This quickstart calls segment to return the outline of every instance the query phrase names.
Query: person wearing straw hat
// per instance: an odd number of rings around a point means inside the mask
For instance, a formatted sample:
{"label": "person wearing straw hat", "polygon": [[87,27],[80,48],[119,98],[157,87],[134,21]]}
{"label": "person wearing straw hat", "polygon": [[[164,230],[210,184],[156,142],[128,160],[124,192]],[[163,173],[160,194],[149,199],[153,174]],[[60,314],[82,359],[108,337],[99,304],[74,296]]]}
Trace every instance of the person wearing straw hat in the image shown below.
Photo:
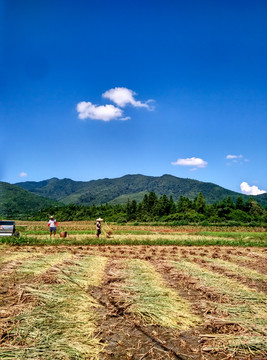
{"label": "person wearing straw hat", "polygon": [[99,238],[99,236],[101,233],[101,223],[103,220],[103,219],[99,217],[100,218],[96,219],[96,228],[97,234],[96,232],[96,237]]}
{"label": "person wearing straw hat", "polygon": [[47,227],[51,228],[50,229],[50,238],[52,234],[52,232],[54,232],[54,236],[56,235],[56,231],[57,223],[56,219],[53,218],[53,216],[50,216],[50,220],[48,222]]}

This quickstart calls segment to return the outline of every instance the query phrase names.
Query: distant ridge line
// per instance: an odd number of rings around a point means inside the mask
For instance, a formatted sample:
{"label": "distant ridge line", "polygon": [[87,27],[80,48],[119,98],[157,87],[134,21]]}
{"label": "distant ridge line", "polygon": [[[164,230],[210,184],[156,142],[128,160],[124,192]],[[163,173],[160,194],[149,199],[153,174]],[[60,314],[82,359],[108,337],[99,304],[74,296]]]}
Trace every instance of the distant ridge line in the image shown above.
{"label": "distant ridge line", "polygon": [[[68,178],[60,179],[53,177],[53,178],[37,182],[33,181],[27,181],[14,184],[34,194],[58,201],[65,204],[99,205],[107,203],[126,203],[128,198],[132,200],[141,201],[145,193],[154,192],[159,196],[165,195],[172,196],[175,201],[181,196],[187,197],[193,200],[201,191],[204,196],[208,204],[221,200],[229,196],[235,201],[238,197],[248,198],[248,195],[243,194],[226,189],[218,185],[208,182],[204,182],[187,178],[182,178],[167,174],[160,176],[148,176],[140,174],[128,174],[117,178],[108,178],[86,181],[75,181]],[[267,204],[267,194],[263,194],[256,196],[251,196],[262,204]]]}

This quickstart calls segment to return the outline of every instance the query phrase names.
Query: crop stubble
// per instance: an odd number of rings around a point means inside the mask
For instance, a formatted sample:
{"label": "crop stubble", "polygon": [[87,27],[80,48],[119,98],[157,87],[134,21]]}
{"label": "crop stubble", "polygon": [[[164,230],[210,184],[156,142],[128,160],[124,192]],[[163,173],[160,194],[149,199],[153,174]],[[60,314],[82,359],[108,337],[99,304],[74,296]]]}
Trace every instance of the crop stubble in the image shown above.
{"label": "crop stubble", "polygon": [[[238,359],[264,359],[266,349],[264,341],[257,350],[257,341],[248,343],[248,335],[252,341],[254,334],[249,324],[253,309],[259,311],[266,322],[266,314],[263,309],[264,301],[260,291],[264,290],[264,279],[251,280],[246,273],[237,275],[207,261],[217,259],[256,270],[260,274],[266,273],[265,251],[261,249],[254,250],[239,248],[202,247],[152,246],[104,246],[100,247],[88,246],[72,247],[56,246],[40,248],[36,247],[7,249],[2,251],[1,276],[1,298],[0,302],[1,328],[0,357],[4,359],[20,359],[23,350],[26,359],[31,359],[26,350],[28,345],[26,340],[18,336],[23,317],[31,311],[34,315],[38,306],[45,306],[45,301],[40,296],[44,286],[48,286],[50,292],[60,298],[70,296],[78,303],[88,301],[93,307],[94,316],[90,319],[91,339],[97,348],[94,353],[95,359],[206,359],[222,359],[226,357]],[[168,326],[156,321],[148,321],[136,311],[140,297],[136,298],[140,284],[135,284],[135,288],[128,285],[133,273],[133,266],[139,262],[148,268],[148,272],[156,272],[162,279],[162,289],[169,295],[169,289],[190,304],[189,314],[200,319],[195,325],[191,324],[186,328],[180,329],[177,322],[177,326]],[[194,264],[200,269],[206,270],[217,276],[245,284],[254,294],[261,294],[258,302],[249,302],[249,307],[240,309],[249,312],[245,318],[233,320],[233,316],[229,312],[229,303],[233,307],[240,305],[233,294],[222,293],[220,286],[203,284],[199,278],[186,271],[184,267],[176,268],[183,263],[189,265]],[[82,340],[78,338],[73,346],[79,349],[77,358],[70,351],[64,353],[61,347],[57,358],[54,351],[44,359],[88,359],[92,358]],[[77,279],[77,269],[97,256],[105,270],[88,270],[87,275]],[[87,311],[76,304],[70,307],[71,311],[82,313]],[[58,315],[73,325],[74,319],[64,315],[64,311]],[[17,349],[9,358],[6,349],[11,345]],[[56,287],[63,284],[69,284],[60,294]],[[226,346],[230,338],[234,347],[228,350]],[[257,331],[261,331],[265,324],[256,324]],[[148,315],[151,309],[143,302],[143,306]],[[66,301],[61,301],[62,308],[70,306]],[[70,339],[64,332],[68,331],[64,327],[62,338]],[[80,297],[75,300],[75,293],[81,291]],[[98,272],[99,279],[92,281]],[[37,290],[29,292],[29,288]],[[71,283],[72,291],[68,290]],[[35,271],[25,271],[31,268]],[[37,261],[40,265],[33,264]],[[55,324],[60,320],[56,319]]]}

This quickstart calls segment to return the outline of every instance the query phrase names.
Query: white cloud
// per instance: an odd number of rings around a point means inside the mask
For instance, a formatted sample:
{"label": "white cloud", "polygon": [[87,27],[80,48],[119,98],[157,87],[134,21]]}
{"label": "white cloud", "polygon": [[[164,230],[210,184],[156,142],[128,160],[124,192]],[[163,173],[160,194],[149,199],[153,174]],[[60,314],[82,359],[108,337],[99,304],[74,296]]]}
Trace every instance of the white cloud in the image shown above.
{"label": "white cloud", "polygon": [[153,110],[153,107],[148,104],[152,102],[155,101],[151,99],[144,102],[139,101],[135,100],[134,96],[137,95],[133,90],[123,87],[118,87],[108,90],[102,94],[102,97],[110,100],[120,107],[125,107],[125,106],[130,104],[135,107],[141,107],[145,108],[149,110]]}
{"label": "white cloud", "polygon": [[257,195],[266,193],[266,191],[264,190],[260,190],[257,186],[253,185],[254,186],[249,186],[247,182],[243,182],[240,184],[240,188],[243,194],[252,195]]}
{"label": "white cloud", "polygon": [[120,108],[116,107],[113,105],[100,105],[102,106],[95,105],[90,102],[87,102],[83,101],[77,104],[77,112],[79,113],[78,117],[83,120],[88,118],[96,120],[102,120],[107,122],[111,120],[128,120],[129,118],[130,117],[122,118],[123,112]]}
{"label": "white cloud", "polygon": [[238,159],[243,158],[243,155],[230,155],[230,154],[226,156],[226,159]]}
{"label": "white cloud", "polygon": [[25,172],[21,172],[19,175],[19,177],[26,177],[29,175]]}
{"label": "white cloud", "polygon": [[208,163],[202,159],[201,158],[191,157],[193,158],[179,159],[175,162],[170,163],[173,165],[188,166],[193,167],[195,168],[191,170],[196,170],[196,168],[202,168],[206,167]]}
{"label": "white cloud", "polygon": [[230,161],[225,164],[229,166],[230,166],[234,164],[244,165],[243,164],[245,163],[250,161],[250,160],[243,157],[243,155],[239,154],[241,155],[232,155],[230,154],[226,156],[226,159]]}

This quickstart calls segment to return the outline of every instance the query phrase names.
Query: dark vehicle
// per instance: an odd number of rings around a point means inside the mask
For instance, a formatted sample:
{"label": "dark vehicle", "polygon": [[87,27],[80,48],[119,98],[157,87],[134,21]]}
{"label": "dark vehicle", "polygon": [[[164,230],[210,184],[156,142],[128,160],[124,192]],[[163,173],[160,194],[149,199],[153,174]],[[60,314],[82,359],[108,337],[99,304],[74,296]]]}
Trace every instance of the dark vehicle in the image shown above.
{"label": "dark vehicle", "polygon": [[16,231],[15,225],[15,221],[0,221],[0,236],[19,236],[19,232]]}

